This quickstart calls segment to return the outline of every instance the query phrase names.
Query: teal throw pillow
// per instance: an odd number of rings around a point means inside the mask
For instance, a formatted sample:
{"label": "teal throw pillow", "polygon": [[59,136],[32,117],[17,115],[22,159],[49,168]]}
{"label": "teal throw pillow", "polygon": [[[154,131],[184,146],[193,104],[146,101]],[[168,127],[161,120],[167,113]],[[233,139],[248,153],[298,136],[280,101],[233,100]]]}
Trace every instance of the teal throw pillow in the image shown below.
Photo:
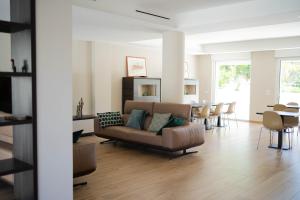
{"label": "teal throw pillow", "polygon": [[103,129],[104,128],[111,126],[123,126],[124,124],[123,120],[121,116],[120,112],[107,112],[103,113],[97,113],[99,120],[100,125]]}
{"label": "teal throw pillow", "polygon": [[160,132],[158,131],[168,123],[171,116],[171,113],[162,114],[158,113],[154,113],[151,123],[148,129],[148,131],[153,132],[157,132],[155,133]]}
{"label": "teal throw pillow", "polygon": [[142,127],[143,127],[146,116],[147,113],[143,110],[136,109],[132,110],[127,122],[126,126],[132,128],[138,129],[142,129]]}
{"label": "teal throw pillow", "polygon": [[185,120],[183,118],[179,118],[172,116],[171,116],[169,121],[168,122],[165,126],[161,128],[157,134],[158,135],[162,135],[162,132],[163,128],[173,127],[182,126],[185,124]]}

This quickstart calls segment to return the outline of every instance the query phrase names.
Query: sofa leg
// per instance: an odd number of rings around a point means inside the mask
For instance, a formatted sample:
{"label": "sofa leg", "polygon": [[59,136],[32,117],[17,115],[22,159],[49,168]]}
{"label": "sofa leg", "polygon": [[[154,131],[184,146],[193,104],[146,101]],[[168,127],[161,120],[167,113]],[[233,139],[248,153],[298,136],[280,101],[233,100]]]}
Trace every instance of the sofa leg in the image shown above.
{"label": "sofa leg", "polygon": [[111,139],[107,139],[109,140],[101,141],[100,144],[114,143],[115,141]]}
{"label": "sofa leg", "polygon": [[187,151],[187,149],[184,149],[182,153],[182,154],[171,155],[173,156],[169,159],[172,159],[180,157],[191,154],[196,153],[198,153],[198,151]]}
{"label": "sofa leg", "polygon": [[80,186],[87,185],[87,182],[83,182],[79,183],[73,184],[73,188],[74,187]]}

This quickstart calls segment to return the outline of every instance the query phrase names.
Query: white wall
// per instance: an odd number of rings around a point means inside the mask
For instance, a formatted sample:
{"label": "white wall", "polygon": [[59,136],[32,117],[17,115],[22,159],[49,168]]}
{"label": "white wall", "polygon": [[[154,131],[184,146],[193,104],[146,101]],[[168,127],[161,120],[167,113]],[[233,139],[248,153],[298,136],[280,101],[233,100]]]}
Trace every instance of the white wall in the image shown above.
{"label": "white wall", "polygon": [[260,52],[252,52],[251,58],[252,64],[251,77],[250,112],[250,120],[255,121],[261,121],[261,116],[256,115],[256,112],[262,112],[267,110],[267,105],[276,103],[276,96],[277,90],[276,92],[277,78],[277,65],[275,57],[275,51],[262,51]]}
{"label": "white wall", "polygon": [[[86,105],[93,108],[93,113],[112,111],[121,111],[122,86],[122,77],[126,76],[126,56],[130,56],[145,57],[148,77],[161,77],[162,69],[162,54],[161,49],[131,45],[107,43],[103,42],[91,42],[91,46],[86,45],[90,42],[74,41],[73,42],[73,56],[75,56],[74,52],[84,52],[84,63],[88,61],[85,59],[91,57],[91,77],[89,78],[92,82],[92,100],[86,102]],[[73,71],[81,72],[83,70],[88,70],[82,65],[74,66],[74,61],[79,58],[73,58]],[[91,52],[91,56],[87,56],[86,52]],[[76,98],[77,93],[74,92],[73,98]],[[87,46],[90,50],[86,50]],[[74,104],[76,101],[78,100],[74,99]],[[88,99],[87,96],[84,98]],[[86,92],[85,95],[88,95]]]}
{"label": "white wall", "polygon": [[71,0],[62,0],[36,0],[36,18],[37,66],[37,96],[38,132],[38,179],[39,185],[38,192],[40,200],[69,200],[73,199],[72,148],[72,69],[72,25]]}
{"label": "white wall", "polygon": [[1,33],[0,34],[0,71],[12,71],[10,59],[11,59],[11,43],[10,36],[9,34]]}
{"label": "white wall", "polygon": [[92,114],[93,112],[92,99],[92,78],[91,80],[92,72],[92,64],[91,55],[92,57],[91,50],[92,52],[91,46],[91,42],[81,41],[73,41],[72,52],[72,72],[73,82],[72,80],[73,86],[73,115],[75,115],[78,102],[80,101],[80,98],[83,98],[84,103],[83,114]]}
{"label": "white wall", "polygon": [[192,68],[198,68],[198,77],[195,78],[199,79],[199,96],[200,100],[204,100],[208,102],[211,102],[212,100],[213,84],[212,77],[213,79],[213,71],[211,55],[198,55],[200,56],[196,56],[195,61],[196,59],[195,65],[197,65]]}

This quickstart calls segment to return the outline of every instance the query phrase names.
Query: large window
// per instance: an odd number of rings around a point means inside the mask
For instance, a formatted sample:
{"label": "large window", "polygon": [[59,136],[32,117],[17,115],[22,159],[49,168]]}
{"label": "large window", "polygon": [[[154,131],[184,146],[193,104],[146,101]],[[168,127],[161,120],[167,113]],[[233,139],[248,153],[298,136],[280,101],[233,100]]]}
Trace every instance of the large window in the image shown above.
{"label": "large window", "polygon": [[289,102],[296,102],[300,103],[300,59],[296,60],[281,60],[280,81],[280,95],[279,102],[285,104]]}
{"label": "large window", "polygon": [[250,82],[251,66],[250,61],[233,61],[231,62],[216,62],[216,71],[215,94],[215,102],[217,103],[221,102],[225,103],[229,103],[235,101],[236,103],[236,113],[238,119],[248,120],[249,118],[250,91]]}

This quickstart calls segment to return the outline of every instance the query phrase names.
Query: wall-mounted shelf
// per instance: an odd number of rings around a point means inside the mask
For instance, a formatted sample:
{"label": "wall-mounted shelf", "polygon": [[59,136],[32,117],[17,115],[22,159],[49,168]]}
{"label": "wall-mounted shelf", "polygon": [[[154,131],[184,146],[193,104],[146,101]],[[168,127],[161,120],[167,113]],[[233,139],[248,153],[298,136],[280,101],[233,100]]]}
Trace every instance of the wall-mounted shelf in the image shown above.
{"label": "wall-mounted shelf", "polygon": [[0,20],[0,32],[7,33],[13,33],[21,31],[28,29],[32,28],[31,27],[29,24],[25,24],[13,22],[6,21]]}
{"label": "wall-mounted shelf", "polygon": [[19,125],[30,124],[32,123],[32,119],[18,120],[6,120],[0,119],[0,127],[3,126],[10,126]]}
{"label": "wall-mounted shelf", "polygon": [[29,164],[14,158],[9,159],[1,160],[0,161],[0,176],[3,176],[16,173],[22,172],[30,170],[34,169],[33,168],[33,166]]}
{"label": "wall-mounted shelf", "polygon": [[15,72],[0,72],[0,77],[31,77],[32,75],[32,73]]}

